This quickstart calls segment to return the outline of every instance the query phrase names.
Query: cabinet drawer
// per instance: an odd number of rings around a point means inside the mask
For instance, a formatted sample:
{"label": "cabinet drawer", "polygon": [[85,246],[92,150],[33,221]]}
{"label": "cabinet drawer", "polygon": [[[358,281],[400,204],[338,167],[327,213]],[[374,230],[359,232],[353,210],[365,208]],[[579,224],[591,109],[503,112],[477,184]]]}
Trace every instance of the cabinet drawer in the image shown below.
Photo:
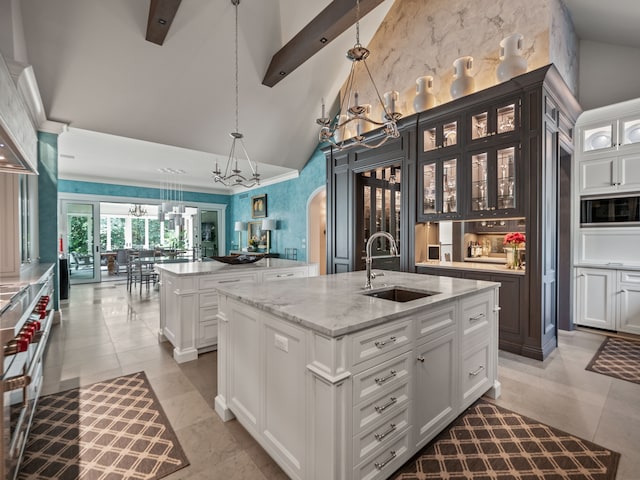
{"label": "cabinet drawer", "polygon": [[491,386],[489,350],[488,342],[478,349],[468,354],[464,351],[465,356],[461,374],[464,408],[474,401],[487,391]]}
{"label": "cabinet drawer", "polygon": [[411,427],[404,433],[378,452],[371,458],[363,462],[355,468],[353,478],[363,480],[386,479],[396,470],[404,464],[408,460],[410,453],[409,445],[411,434]]}
{"label": "cabinet drawer", "polygon": [[354,437],[353,445],[354,455],[354,464],[358,464],[368,456],[378,449],[384,449],[401,433],[409,426],[409,406],[407,403],[404,408],[398,411],[387,419],[379,422],[364,432]]}
{"label": "cabinet drawer", "polygon": [[410,336],[411,323],[407,321],[385,325],[381,327],[369,329],[364,332],[353,337],[353,365],[356,366],[370,359],[381,356],[398,347],[410,344]]}
{"label": "cabinet drawer", "polygon": [[623,271],[619,271],[619,283],[631,284],[640,285],[640,273]]}
{"label": "cabinet drawer", "polygon": [[300,268],[293,270],[283,270],[279,271],[267,272],[263,273],[263,281],[280,280],[294,278],[303,278],[308,276],[306,270]]}
{"label": "cabinet drawer", "polygon": [[217,304],[216,306],[210,307],[200,308],[200,315],[199,319],[200,323],[205,322],[217,321],[217,317],[218,309]]}
{"label": "cabinet drawer", "polygon": [[456,324],[457,312],[456,303],[444,306],[444,307],[433,312],[430,312],[417,319],[417,338],[422,341],[428,341],[430,336],[434,334],[441,335],[444,329],[454,327]]}
{"label": "cabinet drawer", "polygon": [[225,274],[203,276],[199,281],[199,290],[206,290],[215,288],[219,285],[226,285],[241,282],[250,282],[256,280],[256,273],[248,273],[244,274],[224,275]]}
{"label": "cabinet drawer", "polygon": [[199,348],[210,346],[217,344],[218,330],[218,321],[210,321],[208,322],[203,322],[199,323],[198,328],[199,335],[196,341],[196,346]]}
{"label": "cabinet drawer", "polygon": [[381,365],[371,368],[353,377],[353,401],[354,405],[373,397],[382,391],[386,391],[403,382],[409,377],[411,366],[409,360],[409,353],[405,353],[381,364]]}
{"label": "cabinet drawer", "polygon": [[217,308],[218,302],[218,292],[211,292],[207,293],[199,293],[199,307],[216,306]]}
{"label": "cabinet drawer", "polygon": [[402,384],[390,391],[383,391],[353,409],[353,429],[354,435],[357,435],[374,424],[379,422],[405,407],[409,400],[409,383],[405,380]]}
{"label": "cabinet drawer", "polygon": [[461,326],[464,338],[473,335],[477,335],[488,336],[490,332],[490,321],[493,314],[492,307],[493,301],[493,291],[466,299],[461,302]]}

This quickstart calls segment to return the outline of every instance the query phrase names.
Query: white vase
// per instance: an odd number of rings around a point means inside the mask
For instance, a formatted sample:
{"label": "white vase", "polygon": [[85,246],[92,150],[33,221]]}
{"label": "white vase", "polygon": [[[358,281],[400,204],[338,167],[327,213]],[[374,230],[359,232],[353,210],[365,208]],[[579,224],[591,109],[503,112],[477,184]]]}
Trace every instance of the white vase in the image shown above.
{"label": "white vase", "polygon": [[456,99],[474,92],[475,90],[475,80],[471,74],[471,70],[473,66],[473,57],[465,56],[457,59],[453,62],[454,72],[454,79],[450,88],[450,92],[453,99]]}
{"label": "white vase", "polygon": [[526,73],[527,69],[527,60],[522,56],[523,50],[523,34],[516,33],[504,38],[500,43],[500,63],[497,68],[496,75],[499,82],[504,82],[516,76]]}
{"label": "white vase", "polygon": [[417,113],[433,107],[436,105],[436,98],[432,91],[433,87],[433,76],[422,76],[416,79],[416,95],[413,102],[414,110]]}
{"label": "white vase", "polygon": [[381,115],[381,119],[384,123],[388,120],[385,115],[393,116],[394,113],[399,113],[397,109],[398,108],[399,94],[397,91],[388,91],[383,94],[384,104],[385,110],[386,108],[386,113],[383,111]]}

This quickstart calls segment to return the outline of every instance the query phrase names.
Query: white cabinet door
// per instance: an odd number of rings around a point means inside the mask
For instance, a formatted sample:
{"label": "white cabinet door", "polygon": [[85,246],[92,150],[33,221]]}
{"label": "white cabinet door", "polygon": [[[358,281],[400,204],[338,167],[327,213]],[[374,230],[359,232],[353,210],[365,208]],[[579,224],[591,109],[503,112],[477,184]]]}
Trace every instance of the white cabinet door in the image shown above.
{"label": "white cabinet door", "polygon": [[456,390],[458,359],[456,336],[456,329],[447,329],[447,333],[416,348],[415,373],[415,417],[416,447],[421,448],[456,417],[457,411],[455,402],[457,395]]}
{"label": "white cabinet door", "polygon": [[616,272],[611,270],[602,269],[578,268],[576,271],[576,316],[575,323],[582,325],[611,330],[616,330],[615,319],[615,292]]}
{"label": "white cabinet door", "polygon": [[618,331],[636,334],[640,334],[640,273],[619,271],[618,286],[618,323]]}
{"label": "white cabinet door", "polygon": [[619,157],[617,168],[617,191],[636,191],[640,190],[640,154],[635,154],[633,155],[627,155]]}
{"label": "white cabinet door", "polygon": [[580,194],[584,195],[602,193],[614,191],[616,187],[614,178],[616,157],[607,157],[580,161],[579,166],[579,182]]}

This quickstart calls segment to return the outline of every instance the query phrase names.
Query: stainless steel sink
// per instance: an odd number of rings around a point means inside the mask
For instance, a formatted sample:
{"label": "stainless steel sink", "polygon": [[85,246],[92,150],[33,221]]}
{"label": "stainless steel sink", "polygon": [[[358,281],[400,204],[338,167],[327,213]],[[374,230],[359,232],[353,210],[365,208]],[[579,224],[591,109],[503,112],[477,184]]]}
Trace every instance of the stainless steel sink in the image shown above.
{"label": "stainless steel sink", "polygon": [[373,291],[364,293],[364,295],[396,302],[407,302],[431,296],[438,294],[442,292],[437,292],[414,290],[407,289],[399,287],[392,287],[386,289]]}

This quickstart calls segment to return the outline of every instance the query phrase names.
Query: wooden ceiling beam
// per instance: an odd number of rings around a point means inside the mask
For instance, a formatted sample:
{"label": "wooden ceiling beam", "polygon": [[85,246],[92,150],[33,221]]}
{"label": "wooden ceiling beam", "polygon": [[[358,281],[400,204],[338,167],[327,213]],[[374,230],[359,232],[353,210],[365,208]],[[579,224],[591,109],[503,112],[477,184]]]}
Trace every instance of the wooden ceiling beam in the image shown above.
{"label": "wooden ceiling beam", "polygon": [[[292,72],[347,29],[356,23],[356,0],[334,0],[319,14],[273,56],[262,83],[267,86],[272,87]],[[363,17],[385,0],[360,0],[360,17]]]}
{"label": "wooden ceiling beam", "polygon": [[162,45],[182,0],[151,0],[150,3],[148,20],[146,34],[146,40],[155,44]]}

